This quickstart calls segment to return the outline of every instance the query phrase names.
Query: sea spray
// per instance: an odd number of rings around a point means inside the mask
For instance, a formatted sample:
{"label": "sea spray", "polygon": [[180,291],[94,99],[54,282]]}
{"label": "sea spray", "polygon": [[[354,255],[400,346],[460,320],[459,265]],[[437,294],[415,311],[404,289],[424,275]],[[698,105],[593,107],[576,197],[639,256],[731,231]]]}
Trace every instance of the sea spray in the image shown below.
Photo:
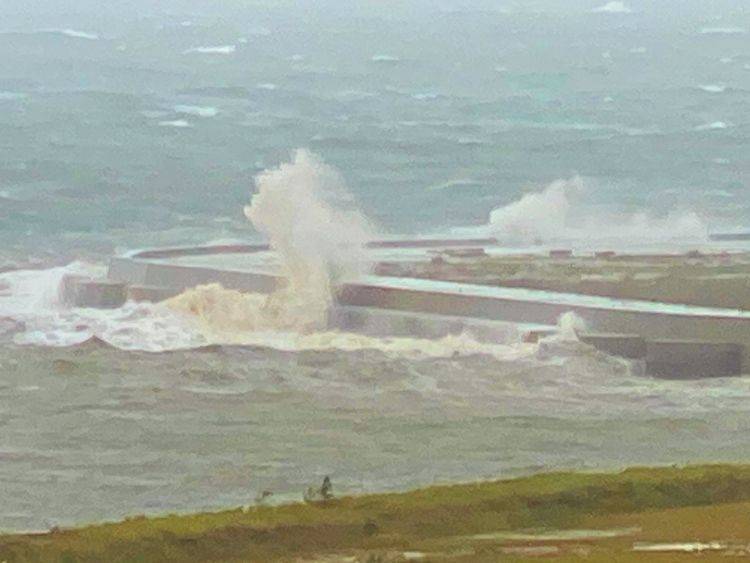
{"label": "sea spray", "polygon": [[493,210],[490,214],[489,223],[490,229],[496,234],[511,242],[533,242],[539,239],[548,239],[553,238],[568,230],[568,218],[570,211],[570,192],[582,190],[582,184],[580,178],[576,178],[567,181],[558,180],[549,185],[544,191],[526,194],[518,200],[507,205]]}
{"label": "sea spray", "polygon": [[362,273],[365,267],[364,246],[369,238],[370,228],[364,217],[357,210],[340,174],[310,152],[301,149],[296,151],[291,162],[261,173],[255,179],[256,191],[244,212],[258,232],[264,235],[279,259],[284,284],[268,296],[228,291],[217,285],[202,286],[188,291],[168,303],[173,308],[189,311],[217,330],[267,331],[272,330],[307,332],[324,328],[337,285]]}
{"label": "sea spray", "polygon": [[617,213],[586,203],[586,195],[592,191],[578,176],[568,180],[556,180],[541,191],[530,193],[511,203],[491,211],[488,223],[483,230],[505,244],[563,243],[610,244],[617,247],[640,243],[675,241],[703,242],[707,240],[707,225],[697,213],[691,210],[677,209],[660,216],[645,212],[627,213]]}

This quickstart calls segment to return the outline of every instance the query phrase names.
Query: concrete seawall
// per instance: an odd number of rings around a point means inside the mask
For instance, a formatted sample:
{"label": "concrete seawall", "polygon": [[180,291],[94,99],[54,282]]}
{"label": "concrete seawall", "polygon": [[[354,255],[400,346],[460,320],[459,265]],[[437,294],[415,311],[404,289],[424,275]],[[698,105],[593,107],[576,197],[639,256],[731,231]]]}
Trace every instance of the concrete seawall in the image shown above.
{"label": "concrete seawall", "polygon": [[[434,316],[435,330],[427,328],[422,318],[420,333],[455,333],[455,322],[446,319],[465,319],[464,324],[473,324],[478,328],[494,321],[550,326],[556,324],[561,315],[571,312],[583,319],[589,331],[617,334],[617,338],[606,339],[599,335],[596,347],[611,354],[632,358],[644,357],[655,372],[675,373],[680,365],[698,366],[691,374],[702,371],[709,376],[741,373],[743,365],[750,365],[750,312],[629,300],[620,300],[575,294],[564,294],[518,288],[502,288],[416,279],[371,276],[363,280],[344,284],[337,293],[340,321],[345,324],[363,323],[356,310],[389,311]],[[214,251],[224,255],[226,248],[210,249],[172,249],[149,251],[113,259],[110,265],[106,299],[111,301],[114,288],[123,286],[126,298],[159,300],[198,284],[219,283],[229,289],[265,293],[273,291],[283,280],[272,273],[180,263],[180,258],[187,256],[210,256]],[[264,252],[263,245],[229,247],[228,254]],[[88,299],[96,303],[96,294],[87,287]]]}

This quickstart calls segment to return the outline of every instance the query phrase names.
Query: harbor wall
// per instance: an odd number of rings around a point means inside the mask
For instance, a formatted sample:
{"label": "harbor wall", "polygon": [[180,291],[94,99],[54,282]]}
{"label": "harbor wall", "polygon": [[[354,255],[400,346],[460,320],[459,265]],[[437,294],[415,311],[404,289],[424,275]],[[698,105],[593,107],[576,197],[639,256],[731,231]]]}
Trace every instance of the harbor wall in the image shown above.
{"label": "harbor wall", "polygon": [[[490,296],[448,291],[380,286],[376,283],[350,283],[343,286],[337,294],[338,311],[333,313],[333,322],[345,326],[363,325],[365,318],[374,319],[373,311],[380,311],[381,326],[370,324],[367,329],[373,331],[393,331],[395,326],[405,334],[413,329],[419,334],[451,335],[458,331],[456,318],[479,329],[484,321],[496,321],[554,326],[563,314],[571,312],[584,321],[587,331],[629,335],[653,342],[647,349],[647,361],[655,371],[674,372],[675,365],[685,365],[691,362],[710,375],[737,373],[750,364],[750,317],[634,310],[621,307],[608,308],[584,304],[565,304],[522,298]],[[109,283],[127,284],[129,296],[162,298],[199,284],[219,283],[227,288],[243,291],[268,293],[276,287],[282,279],[270,274],[202,267],[124,257],[112,259],[109,275]],[[636,340],[606,342],[600,338],[599,347],[604,351],[625,357],[640,355],[634,350],[641,346]],[[383,311],[421,314],[397,323]],[[355,312],[370,310],[369,316]],[[104,289],[111,292],[111,285]]]}

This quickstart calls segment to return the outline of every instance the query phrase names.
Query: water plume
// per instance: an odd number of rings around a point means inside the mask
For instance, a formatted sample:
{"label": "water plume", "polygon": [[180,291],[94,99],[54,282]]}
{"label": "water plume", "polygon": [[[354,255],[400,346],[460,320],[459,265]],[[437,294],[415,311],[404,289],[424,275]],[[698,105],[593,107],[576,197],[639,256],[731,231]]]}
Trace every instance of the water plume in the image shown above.
{"label": "water plume", "polygon": [[324,328],[337,286],[346,279],[353,279],[365,269],[364,246],[369,237],[370,228],[361,213],[357,210],[340,174],[307,150],[296,150],[291,162],[282,164],[277,168],[265,171],[255,178],[256,191],[244,212],[257,231],[267,238],[280,263],[280,273],[284,280],[279,288],[268,296],[227,291],[216,285],[202,286],[189,291],[171,301],[171,307],[189,311],[212,326],[235,330],[253,331],[276,330],[305,332]]}
{"label": "water plume", "polygon": [[580,177],[567,180],[556,180],[541,191],[527,194],[514,202],[491,211],[486,230],[504,244],[563,243],[607,243],[618,247],[633,244],[672,241],[704,242],[707,238],[707,226],[698,214],[690,210],[671,210],[666,215],[658,216],[646,212],[616,213],[586,203],[585,197],[590,191]]}

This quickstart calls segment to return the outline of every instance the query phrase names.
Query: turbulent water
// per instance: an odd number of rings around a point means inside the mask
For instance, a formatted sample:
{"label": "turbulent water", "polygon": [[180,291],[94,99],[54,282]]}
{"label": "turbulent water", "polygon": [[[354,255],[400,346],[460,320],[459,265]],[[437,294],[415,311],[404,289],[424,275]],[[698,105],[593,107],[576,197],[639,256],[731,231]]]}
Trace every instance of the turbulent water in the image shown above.
{"label": "turbulent water", "polygon": [[[511,244],[602,235],[702,241],[708,231],[745,226],[750,199],[747,189],[750,85],[750,16],[738,1],[668,3],[541,0],[533,2],[277,2],[229,3],[219,12],[197,1],[129,2],[127,9],[81,1],[51,3],[5,0],[0,35],[0,319],[0,529],[36,529],[147,512],[181,511],[250,503],[259,490],[270,489],[277,499],[298,499],[303,489],[330,473],[337,491],[399,489],[443,480],[483,478],[559,468],[617,467],[630,464],[750,458],[747,379],[663,383],[640,375],[638,367],[601,357],[572,340],[523,345],[514,337],[488,346],[465,335],[440,341],[370,337],[309,329],[317,323],[288,322],[290,310],[250,325],[245,309],[263,307],[251,297],[204,294],[166,305],[128,305],[112,311],[73,309],[62,304],[57,290],[63,274],[103,272],[107,255],[126,248],[268,237],[306,267],[286,273],[318,280],[313,322],[328,304],[332,257],[345,272],[357,258],[340,254],[340,238],[316,240],[321,222],[343,228],[351,244],[371,234],[485,232]],[[311,188],[279,163],[294,162],[338,188],[323,198],[305,199]],[[276,219],[279,201],[295,202],[292,239]],[[350,213],[353,199],[367,222]]]}

